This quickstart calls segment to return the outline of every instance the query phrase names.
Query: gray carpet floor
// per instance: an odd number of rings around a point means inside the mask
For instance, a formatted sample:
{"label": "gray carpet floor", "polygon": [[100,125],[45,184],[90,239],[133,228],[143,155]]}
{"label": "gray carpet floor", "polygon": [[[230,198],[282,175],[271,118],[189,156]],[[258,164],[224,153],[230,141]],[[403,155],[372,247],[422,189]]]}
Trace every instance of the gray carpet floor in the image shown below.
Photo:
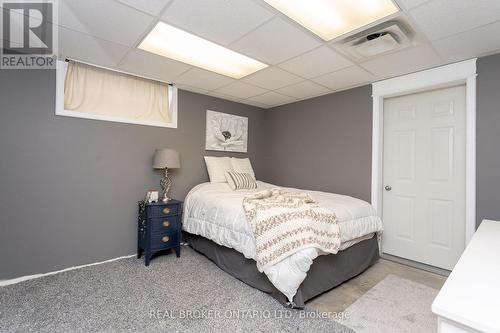
{"label": "gray carpet floor", "polygon": [[320,318],[311,310],[300,311],[286,309],[268,295],[250,287],[222,271],[206,258],[187,247],[183,247],[180,259],[171,254],[160,256],[153,259],[149,267],[145,267],[142,260],[131,258],[48,276],[0,288],[0,332],[248,332],[354,332],[330,318]]}

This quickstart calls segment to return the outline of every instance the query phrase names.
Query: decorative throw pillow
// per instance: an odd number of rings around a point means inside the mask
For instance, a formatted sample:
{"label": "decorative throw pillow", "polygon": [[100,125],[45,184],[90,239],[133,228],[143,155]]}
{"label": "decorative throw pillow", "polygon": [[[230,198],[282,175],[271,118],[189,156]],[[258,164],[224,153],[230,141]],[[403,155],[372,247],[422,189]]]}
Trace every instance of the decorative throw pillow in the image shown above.
{"label": "decorative throw pillow", "polygon": [[204,157],[211,184],[212,183],[225,183],[226,181],[225,173],[233,170],[231,165],[231,161],[229,157],[216,157],[206,156]]}
{"label": "decorative throw pillow", "polygon": [[247,173],[251,175],[254,179],[256,179],[255,174],[250,161],[249,158],[233,158],[235,157],[231,158],[231,163],[233,170],[234,171],[240,173]]}
{"label": "decorative throw pillow", "polygon": [[226,172],[225,176],[227,181],[229,185],[232,190],[251,189],[256,189],[257,187],[257,183],[254,177],[247,173],[242,173],[231,171],[227,172]]}

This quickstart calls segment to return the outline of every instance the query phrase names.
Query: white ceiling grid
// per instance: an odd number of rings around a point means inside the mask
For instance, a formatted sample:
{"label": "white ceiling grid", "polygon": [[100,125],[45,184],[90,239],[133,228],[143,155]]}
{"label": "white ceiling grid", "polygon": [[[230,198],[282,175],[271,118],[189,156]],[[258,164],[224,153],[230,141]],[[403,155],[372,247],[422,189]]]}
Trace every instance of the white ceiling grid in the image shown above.
{"label": "white ceiling grid", "polygon": [[[61,55],[174,83],[180,88],[252,105],[267,108],[351,88],[384,79],[453,62],[494,53],[500,51],[500,0],[394,0],[402,11],[394,16],[404,19],[416,33],[419,45],[361,62],[349,59],[336,49],[337,40],[326,42],[260,0],[85,0],[59,0],[59,46]],[[234,79],[136,49],[136,47],[159,20],[266,63],[269,67],[239,80]]]}

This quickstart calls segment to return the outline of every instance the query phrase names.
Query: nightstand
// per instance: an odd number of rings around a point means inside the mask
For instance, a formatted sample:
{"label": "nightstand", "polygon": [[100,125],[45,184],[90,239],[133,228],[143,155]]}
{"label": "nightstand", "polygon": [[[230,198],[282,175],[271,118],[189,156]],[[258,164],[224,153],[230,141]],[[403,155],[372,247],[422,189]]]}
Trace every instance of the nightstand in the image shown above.
{"label": "nightstand", "polygon": [[148,266],[152,255],[160,251],[171,249],[175,249],[177,257],[180,257],[181,226],[182,208],[182,202],[175,200],[171,200],[167,202],[149,203],[139,202],[138,226],[137,258],[140,258],[144,251],[145,259],[145,265]]}

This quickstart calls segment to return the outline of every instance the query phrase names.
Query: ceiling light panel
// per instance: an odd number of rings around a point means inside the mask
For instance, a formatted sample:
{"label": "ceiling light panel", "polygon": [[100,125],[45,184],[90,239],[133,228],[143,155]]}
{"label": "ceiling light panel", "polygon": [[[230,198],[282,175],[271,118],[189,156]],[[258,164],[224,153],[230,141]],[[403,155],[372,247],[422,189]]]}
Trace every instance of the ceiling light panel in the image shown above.
{"label": "ceiling light panel", "polygon": [[237,79],[241,78],[267,67],[268,65],[209,41],[172,26],[160,21],[140,44],[137,48],[169,58],[211,71]]}
{"label": "ceiling light panel", "polygon": [[394,4],[392,0],[316,0],[312,1],[296,0],[263,0],[284,14],[297,22],[323,39],[328,41],[376,21],[399,11],[398,7]]}

